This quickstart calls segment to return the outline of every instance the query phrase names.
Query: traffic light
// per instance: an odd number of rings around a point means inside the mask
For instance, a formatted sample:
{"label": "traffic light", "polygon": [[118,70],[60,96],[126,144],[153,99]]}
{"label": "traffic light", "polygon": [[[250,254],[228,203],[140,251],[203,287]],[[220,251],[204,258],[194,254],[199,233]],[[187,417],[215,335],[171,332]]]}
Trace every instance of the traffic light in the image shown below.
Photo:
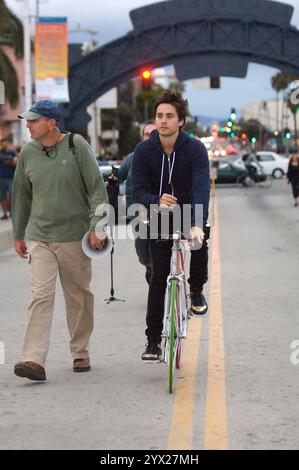
{"label": "traffic light", "polygon": [[215,89],[220,88],[220,77],[218,76],[211,76],[210,79],[210,87],[211,89]]}
{"label": "traffic light", "polygon": [[153,82],[152,75],[152,69],[148,67],[149,68],[144,68],[140,73],[142,90],[145,91],[151,91],[152,85],[152,80]]}
{"label": "traffic light", "polygon": [[254,137],[253,137],[249,140],[251,140],[251,143],[256,143],[257,139]]}
{"label": "traffic light", "polygon": [[236,110],[235,108],[231,108],[231,112],[230,117],[232,121],[233,119],[233,122],[236,118],[237,117]]}
{"label": "traffic light", "polygon": [[284,137],[286,140],[290,140],[292,136],[291,132],[289,128],[285,128],[283,132]]}

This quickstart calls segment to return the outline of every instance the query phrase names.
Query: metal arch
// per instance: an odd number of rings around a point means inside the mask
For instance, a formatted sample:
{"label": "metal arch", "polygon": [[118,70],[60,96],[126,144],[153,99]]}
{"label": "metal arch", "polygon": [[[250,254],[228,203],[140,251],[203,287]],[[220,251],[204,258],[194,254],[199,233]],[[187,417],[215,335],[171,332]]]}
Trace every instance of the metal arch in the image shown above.
{"label": "metal arch", "polygon": [[89,118],[86,112],[86,107],[109,89],[137,75],[140,67],[147,65],[155,67],[173,64],[179,79],[184,80],[198,77],[217,75],[223,76],[246,77],[248,62],[255,62],[299,74],[299,31],[290,24],[293,8],[288,5],[266,0],[172,0],[151,5],[132,11],[131,16],[135,29],[123,37],[99,48],[71,67],[69,73],[70,104],[64,108],[65,121],[66,127],[79,127],[86,124]]}

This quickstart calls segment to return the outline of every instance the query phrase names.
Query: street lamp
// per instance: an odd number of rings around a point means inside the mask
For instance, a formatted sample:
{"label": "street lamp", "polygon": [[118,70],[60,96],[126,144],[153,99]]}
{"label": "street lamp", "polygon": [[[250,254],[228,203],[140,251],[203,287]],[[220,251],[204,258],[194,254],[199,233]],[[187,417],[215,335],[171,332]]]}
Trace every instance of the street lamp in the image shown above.
{"label": "street lamp", "polygon": [[[93,151],[97,154],[99,150],[98,132],[101,133],[101,118],[100,109],[97,109],[96,102],[92,102],[90,106],[88,106],[87,111],[91,116],[91,120],[88,124],[88,133],[90,137],[90,144]],[[84,42],[81,47],[81,54],[85,56],[92,52],[95,48],[98,43],[93,37],[88,41]],[[87,33],[94,37],[99,32],[95,29],[83,29],[79,23],[76,28],[72,30],[69,30],[69,34],[76,33]]]}
{"label": "street lamp", "polygon": [[[23,111],[30,108],[32,105],[32,78],[31,55],[31,26],[30,24],[31,18],[35,16],[38,20],[39,12],[39,4],[41,0],[36,0],[36,15],[30,15],[30,7],[29,0],[16,0],[19,1],[23,1],[23,6],[24,28],[23,26],[24,34],[24,88],[25,93],[23,105],[24,108]],[[22,140],[29,140],[29,133],[26,127],[25,120],[22,120],[21,126],[22,130]],[[49,0],[43,0],[44,2]]]}

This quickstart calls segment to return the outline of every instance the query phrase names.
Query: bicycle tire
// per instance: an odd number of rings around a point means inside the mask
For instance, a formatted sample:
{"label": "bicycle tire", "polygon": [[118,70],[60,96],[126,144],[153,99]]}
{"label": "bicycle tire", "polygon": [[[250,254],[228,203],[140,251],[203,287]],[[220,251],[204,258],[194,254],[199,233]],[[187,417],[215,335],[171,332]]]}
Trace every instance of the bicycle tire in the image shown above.
{"label": "bicycle tire", "polygon": [[175,351],[175,321],[177,310],[176,305],[177,282],[172,279],[170,290],[170,321],[169,342],[169,346],[168,369],[168,390],[170,394],[173,392],[173,377],[174,373]]}
{"label": "bicycle tire", "polygon": [[177,342],[175,350],[175,363],[176,369],[180,369],[181,349],[181,339],[183,324],[182,326],[181,307],[181,289],[180,285],[177,284],[176,298],[177,306],[176,314],[177,316]]}
{"label": "bicycle tire", "polygon": [[271,187],[273,183],[273,177],[271,175],[267,175],[266,179],[263,181],[258,182],[258,186],[262,188],[267,189]]}

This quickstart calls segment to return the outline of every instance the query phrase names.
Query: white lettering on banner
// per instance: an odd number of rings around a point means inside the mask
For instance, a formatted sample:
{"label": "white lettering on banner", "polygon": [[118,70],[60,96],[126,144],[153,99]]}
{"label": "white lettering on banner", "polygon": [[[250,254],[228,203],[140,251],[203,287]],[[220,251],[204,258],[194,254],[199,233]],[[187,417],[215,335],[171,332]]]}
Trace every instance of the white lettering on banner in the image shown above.
{"label": "white lettering on banner", "polygon": [[5,345],[3,341],[0,341],[0,365],[4,365],[5,363]]}
{"label": "white lettering on banner", "polygon": [[4,82],[0,80],[0,105],[5,104],[5,87]]}
{"label": "white lettering on banner", "polygon": [[290,348],[295,350],[290,354],[290,361],[292,365],[298,365],[299,363],[299,340],[293,340],[291,344]]}
{"label": "white lettering on banner", "polygon": [[295,105],[299,104],[299,88],[298,88],[292,92],[291,95],[290,99],[291,103]]}

